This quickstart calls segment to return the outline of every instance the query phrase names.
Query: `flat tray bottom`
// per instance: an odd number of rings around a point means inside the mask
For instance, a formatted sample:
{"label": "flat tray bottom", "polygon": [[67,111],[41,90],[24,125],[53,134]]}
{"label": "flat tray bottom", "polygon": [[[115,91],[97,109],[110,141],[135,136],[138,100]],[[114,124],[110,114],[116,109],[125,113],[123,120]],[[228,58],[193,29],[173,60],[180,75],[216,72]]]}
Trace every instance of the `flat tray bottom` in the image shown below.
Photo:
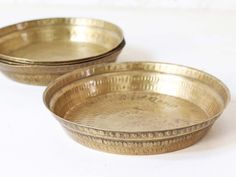
{"label": "flat tray bottom", "polygon": [[37,60],[44,61],[63,61],[66,59],[79,59],[94,56],[99,55],[107,51],[107,49],[100,45],[89,43],[76,42],[66,41],[55,41],[47,42],[43,41],[45,42],[39,42],[31,44],[19,49],[14,51],[10,53],[11,56],[30,59],[34,59],[36,62]]}
{"label": "flat tray bottom", "polygon": [[171,129],[187,126],[204,121],[208,118],[207,114],[200,108],[196,105],[192,103],[182,99],[175,97],[166,95],[162,95],[157,93],[143,92],[118,92],[116,93],[110,93],[103,95],[91,98],[83,104],[77,105],[68,110],[65,115],[65,118],[74,122],[89,126],[95,127],[100,129],[104,129],[116,131],[126,131],[130,132],[135,131],[153,131]]}

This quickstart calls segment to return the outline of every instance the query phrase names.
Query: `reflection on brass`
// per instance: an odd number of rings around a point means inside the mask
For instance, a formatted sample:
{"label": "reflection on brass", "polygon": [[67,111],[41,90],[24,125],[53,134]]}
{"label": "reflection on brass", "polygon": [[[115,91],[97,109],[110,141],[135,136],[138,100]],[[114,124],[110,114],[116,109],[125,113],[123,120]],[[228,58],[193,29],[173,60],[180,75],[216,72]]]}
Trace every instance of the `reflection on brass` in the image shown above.
{"label": "reflection on brass", "polygon": [[20,23],[6,27],[0,29],[0,70],[9,77],[17,81],[30,84],[41,85],[46,85],[60,75],[73,70],[74,69],[105,62],[114,62],[125,44],[125,41],[121,29],[115,25],[105,21],[85,18],[53,18],[51,19],[46,19],[29,21]]}
{"label": "reflection on brass", "polygon": [[113,153],[128,154],[154,154],[168,152],[178,150],[189,146],[195,143],[203,137],[223,111],[230,99],[230,93],[226,86],[216,78],[204,72],[188,67],[173,64],[146,62],[128,62],[130,63],[110,64],[102,64],[73,71],[60,77],[49,85],[44,94],[44,100],[46,105],[72,138],[84,145],[95,149]]}

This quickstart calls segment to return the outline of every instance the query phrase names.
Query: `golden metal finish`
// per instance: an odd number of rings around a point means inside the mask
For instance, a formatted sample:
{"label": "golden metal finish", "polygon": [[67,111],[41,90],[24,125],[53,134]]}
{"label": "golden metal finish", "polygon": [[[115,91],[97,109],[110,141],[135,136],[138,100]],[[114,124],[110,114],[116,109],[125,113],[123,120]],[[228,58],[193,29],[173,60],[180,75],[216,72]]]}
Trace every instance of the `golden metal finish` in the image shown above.
{"label": "golden metal finish", "polygon": [[0,29],[0,58],[6,60],[21,63],[51,65],[66,63],[75,63],[94,60],[98,57],[102,57],[106,56],[120,45],[124,39],[121,29],[116,25],[100,20],[84,18],[53,18],[49,19],[45,19],[29,21],[20,23],[3,28]]}
{"label": "golden metal finish", "polygon": [[119,54],[125,45],[125,41],[122,32],[120,28],[108,22],[93,19],[81,18],[55,18],[51,19],[44,19],[25,22],[10,26],[0,29],[0,70],[8,77],[16,81],[29,84],[38,85],[46,85],[59,76],[75,69],[96,64],[103,63],[115,62]]}
{"label": "golden metal finish", "polygon": [[84,67],[101,63],[106,63],[115,62],[121,50],[121,49],[105,57],[100,59],[76,64],[60,65],[54,65],[56,66],[50,65],[51,66],[45,65],[33,65],[25,64],[27,65],[11,64],[3,62],[0,61],[0,69],[4,75],[5,75],[9,78],[15,81],[27,84],[38,85],[47,85],[61,75],[79,68],[83,68]]}
{"label": "golden metal finish", "polygon": [[230,93],[226,86],[216,78],[204,72],[184,66],[162,63],[129,62],[131,63],[109,64],[103,64],[76,70],[58,78],[50,84],[44,93],[44,100],[47,107],[59,121],[71,137],[83,145],[96,149],[108,152],[124,154],[152,154],[168,152],[178,150],[189,146],[195,143],[203,137],[223,111],[230,99]]}

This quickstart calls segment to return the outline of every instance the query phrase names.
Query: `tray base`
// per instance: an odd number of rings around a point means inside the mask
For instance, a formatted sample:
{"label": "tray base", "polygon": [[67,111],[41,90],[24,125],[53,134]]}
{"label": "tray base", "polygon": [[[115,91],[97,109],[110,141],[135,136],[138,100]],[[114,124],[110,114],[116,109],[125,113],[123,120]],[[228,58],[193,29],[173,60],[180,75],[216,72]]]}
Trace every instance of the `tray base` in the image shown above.
{"label": "tray base", "polygon": [[70,129],[65,130],[69,135],[71,137],[77,142],[87,147],[101,151],[112,153],[128,155],[148,155],[165,153],[180,150],[188,147],[196,143],[203,138],[211,127],[211,126],[205,128],[195,132],[178,137],[168,138],[170,139],[143,141],[125,141],[117,140],[105,139],[98,137],[94,137],[81,134]]}
{"label": "tray base", "polygon": [[65,116],[66,119],[80,124],[101,129],[109,130],[114,131],[135,132],[144,131],[154,131],[170,129],[174,129],[182,127],[189,126],[207,120],[207,115],[202,109],[190,102],[176,97],[166,95],[162,95],[157,93],[145,92],[135,92],[123,92],[109,93],[104,95],[93,97],[89,99],[84,104],[76,105],[69,110],[67,112]]}

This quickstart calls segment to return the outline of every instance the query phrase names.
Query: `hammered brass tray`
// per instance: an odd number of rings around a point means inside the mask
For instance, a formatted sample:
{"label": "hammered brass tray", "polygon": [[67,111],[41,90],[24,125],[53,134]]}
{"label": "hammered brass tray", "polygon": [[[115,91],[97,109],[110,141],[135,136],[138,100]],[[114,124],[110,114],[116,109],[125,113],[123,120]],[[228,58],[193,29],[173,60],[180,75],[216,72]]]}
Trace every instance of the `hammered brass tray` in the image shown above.
{"label": "hammered brass tray", "polygon": [[54,18],[50,19],[46,19],[29,21],[20,23],[0,29],[0,70],[9,78],[18,82],[35,85],[46,85],[59,76],[76,69],[96,64],[115,62],[118,56],[125,45],[125,41],[121,29],[117,26],[111,23],[100,20],[84,18]]}
{"label": "hammered brass tray", "polygon": [[23,22],[6,27],[0,29],[0,59],[6,61],[29,64],[33,64],[50,65],[75,63],[94,60],[106,56],[118,47],[122,42],[124,40],[122,31],[119,27],[111,23],[101,20],[85,18],[50,18],[48,19],[43,19]]}
{"label": "hammered brass tray", "polygon": [[0,62],[0,69],[3,74],[10,79],[21,83],[33,85],[38,85],[45,86],[47,85],[58,77],[73,70],[93,65],[98,64],[115,62],[117,58],[120,53],[120,50],[119,50],[106,57],[102,58],[98,60],[94,60],[86,62],[76,64],[64,65],[54,65],[56,66],[50,65],[51,66],[45,65],[36,65],[22,64],[18,64],[1,61]]}
{"label": "hammered brass tray", "polygon": [[200,140],[207,132],[211,127],[215,121],[221,114],[228,103],[230,98],[229,90],[223,83],[213,76],[201,71],[191,68],[174,64],[145,62],[129,62],[131,63],[107,64],[103,64],[76,70],[58,78],[50,84],[44,93],[44,101],[47,107],[54,115],[72,138],[84,145],[95,149],[113,153],[126,154],[154,154],[168,152],[178,150],[189,146]]}

